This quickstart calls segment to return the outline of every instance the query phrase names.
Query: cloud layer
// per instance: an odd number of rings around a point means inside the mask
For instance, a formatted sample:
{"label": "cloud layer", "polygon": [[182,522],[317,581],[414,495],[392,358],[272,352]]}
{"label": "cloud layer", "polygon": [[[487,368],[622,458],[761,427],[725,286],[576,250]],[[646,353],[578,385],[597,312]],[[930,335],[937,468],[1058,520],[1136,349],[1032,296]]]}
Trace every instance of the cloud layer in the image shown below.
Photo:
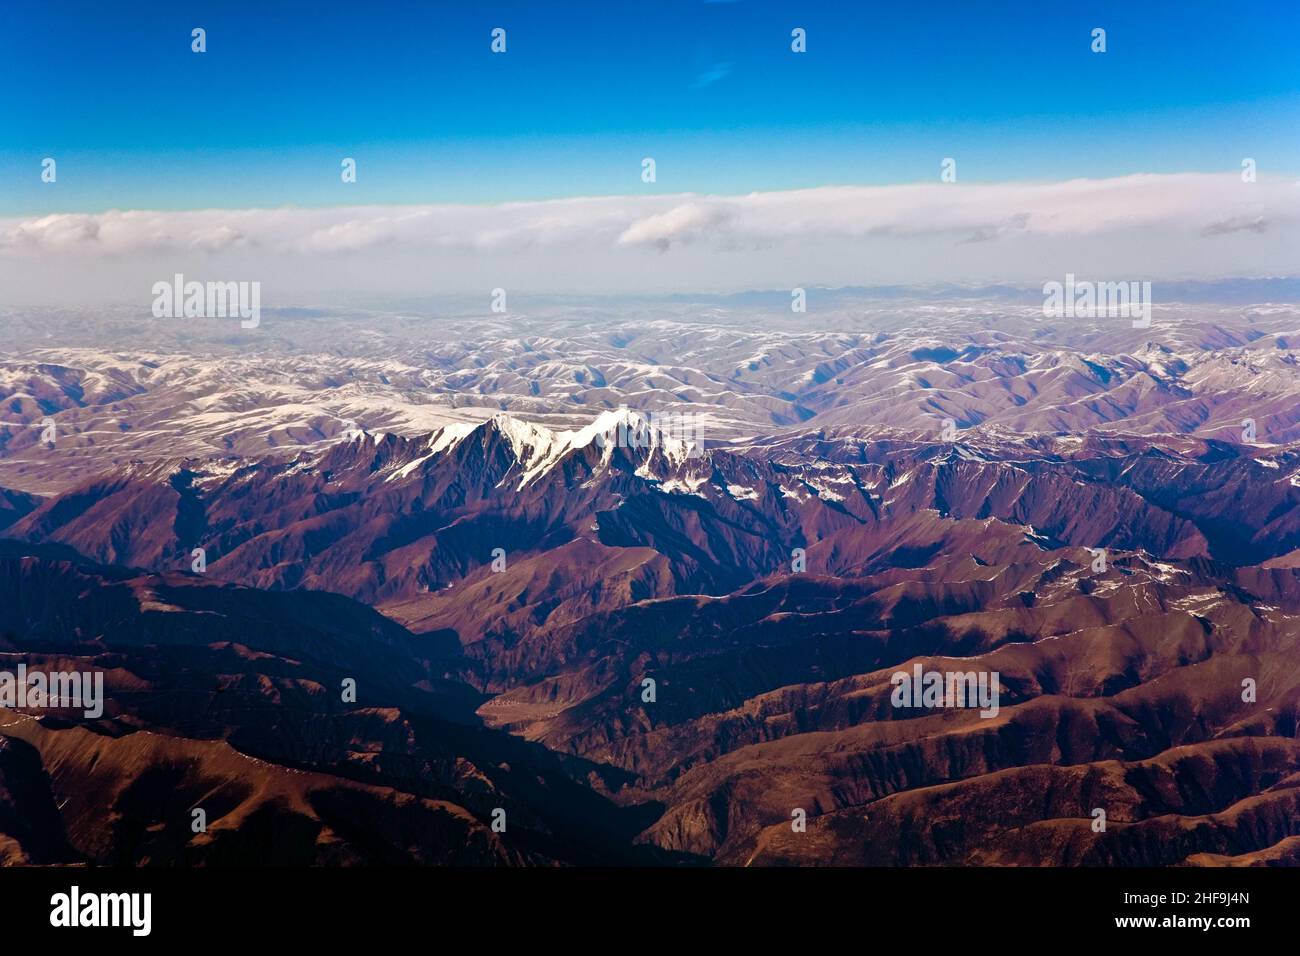
{"label": "cloud layer", "polygon": [[[0,220],[0,275],[18,280],[32,270],[83,268],[102,282],[115,271],[166,274],[174,268],[256,267],[292,276],[297,289],[315,268],[346,271],[351,282],[365,286],[372,271],[380,288],[391,289],[393,263],[427,262],[430,277],[463,278],[466,291],[494,273],[549,278],[558,287],[599,291],[683,291],[680,282],[713,288],[769,287],[798,279],[802,284],[1027,278],[1044,271],[1116,269],[1125,261],[1132,276],[1251,274],[1279,270],[1278,246],[1294,249],[1300,224],[1300,182],[1273,178],[1245,184],[1236,174],[1172,174],[1055,182],[834,187],[730,196],[681,194],[584,198],[492,205],[447,205],[175,211],[115,211]],[[774,264],[797,266],[794,272],[771,275]]]}

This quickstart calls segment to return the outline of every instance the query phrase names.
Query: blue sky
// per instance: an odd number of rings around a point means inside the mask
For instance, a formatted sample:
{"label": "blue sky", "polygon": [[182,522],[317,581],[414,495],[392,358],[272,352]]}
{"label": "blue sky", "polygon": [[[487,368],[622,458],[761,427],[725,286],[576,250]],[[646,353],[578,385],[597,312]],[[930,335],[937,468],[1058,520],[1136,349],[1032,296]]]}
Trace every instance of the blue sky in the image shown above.
{"label": "blue sky", "polygon": [[[575,196],[695,191],[731,194],[833,184],[884,184],[934,180],[942,157],[956,156],[962,181],[1052,180],[1152,172],[1236,170],[1243,156],[1254,156],[1263,172],[1293,174],[1300,169],[1300,3],[1120,2],[753,2],[442,2],[438,0],[369,0],[363,3],[7,0],[0,8],[0,216],[103,210],[526,200]],[[40,183],[40,160],[47,155],[59,160],[57,188]],[[339,181],[339,160],[356,157],[360,182],[346,187]],[[648,154],[658,162],[658,183],[642,185],[639,160]],[[490,53],[490,30],[507,29],[508,53]],[[207,29],[208,53],[190,52],[190,29]],[[1107,53],[1090,53],[1090,30],[1107,29]],[[790,52],[790,29],[808,32],[808,53]]]}

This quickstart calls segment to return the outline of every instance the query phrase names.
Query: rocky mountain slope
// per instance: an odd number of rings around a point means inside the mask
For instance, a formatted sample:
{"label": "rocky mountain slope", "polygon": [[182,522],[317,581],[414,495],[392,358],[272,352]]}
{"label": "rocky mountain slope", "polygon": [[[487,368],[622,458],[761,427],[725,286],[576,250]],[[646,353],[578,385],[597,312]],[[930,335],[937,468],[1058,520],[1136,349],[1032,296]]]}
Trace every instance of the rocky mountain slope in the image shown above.
{"label": "rocky mountain slope", "polygon": [[[475,336],[402,318],[318,352],[292,340],[329,329],[330,316],[293,317],[264,348],[247,354],[225,342],[147,353],[29,346],[0,360],[0,654],[12,664],[103,671],[110,697],[103,718],[17,707],[0,711],[0,858],[6,862],[858,865],[1283,865],[1297,861],[1300,691],[1300,379],[1294,306],[1162,307],[1148,330],[961,303],[877,307],[868,325],[843,301],[834,316],[745,325],[725,307],[602,321],[583,313],[518,327],[489,319]],[[899,694],[900,674],[996,680],[995,696],[979,706]],[[207,833],[190,831],[190,811],[208,810]]]}
{"label": "rocky mountain slope", "polygon": [[[21,707],[0,712],[0,856],[8,863],[247,864],[427,863],[493,865],[630,862],[657,858],[633,847],[628,837],[647,819],[639,810],[620,810],[587,786],[587,775],[611,772],[484,728],[473,712],[483,696],[438,674],[440,647],[344,597],[304,591],[275,593],[212,585],[187,575],[150,576],[87,564],[58,550],[2,543],[0,547],[0,659],[5,669],[103,673],[106,704],[98,719],[71,708]],[[204,810],[207,828],[194,832],[193,810]],[[492,829],[495,813],[504,813],[505,830]],[[345,681],[355,682],[355,697],[344,694]]]}

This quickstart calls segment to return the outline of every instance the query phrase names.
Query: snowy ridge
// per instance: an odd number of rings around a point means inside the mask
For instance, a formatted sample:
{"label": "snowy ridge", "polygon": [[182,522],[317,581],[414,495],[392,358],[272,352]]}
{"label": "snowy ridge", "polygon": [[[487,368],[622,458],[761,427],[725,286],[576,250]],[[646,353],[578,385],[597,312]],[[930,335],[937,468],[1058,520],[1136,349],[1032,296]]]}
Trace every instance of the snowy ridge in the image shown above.
{"label": "snowy ridge", "polygon": [[[600,468],[608,467],[615,448],[620,446],[636,449],[645,459],[635,472],[642,477],[656,479],[650,465],[658,453],[674,472],[689,458],[698,456],[701,451],[685,440],[666,434],[648,417],[637,411],[621,408],[603,412],[589,424],[577,429],[557,431],[504,414],[498,414],[482,424],[455,423],[445,426],[430,437],[428,445],[429,452],[420,462],[439,454],[449,453],[481,428],[493,428],[509,445],[522,473],[517,487],[522,488],[542,477],[570,454],[595,445],[602,450]],[[412,469],[418,464],[413,462],[405,468]]]}

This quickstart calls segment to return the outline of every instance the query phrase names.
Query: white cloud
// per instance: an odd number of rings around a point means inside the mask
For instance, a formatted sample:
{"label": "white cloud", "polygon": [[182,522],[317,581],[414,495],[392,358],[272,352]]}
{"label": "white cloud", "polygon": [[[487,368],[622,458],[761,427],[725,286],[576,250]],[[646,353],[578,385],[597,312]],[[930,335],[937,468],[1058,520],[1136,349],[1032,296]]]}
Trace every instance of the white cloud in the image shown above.
{"label": "white cloud", "polygon": [[736,211],[732,208],[738,201],[708,200],[697,201],[693,199],[678,203],[665,211],[640,218],[630,224],[618,238],[618,243],[625,246],[652,245],[665,251],[673,245],[698,240],[707,241],[710,237],[729,235]]}
{"label": "white cloud", "polygon": [[[669,291],[679,288],[755,288],[797,280],[805,284],[1023,278],[1048,270],[1128,267],[1128,274],[1147,275],[1279,271],[1278,247],[1294,246],[1300,222],[1300,183],[1268,177],[1247,185],[1236,173],[1151,175],[1063,182],[918,184],[871,187],[833,187],[731,196],[682,194],[584,198],[491,205],[440,205],[173,211],[117,211],[0,220],[0,277],[19,277],[36,262],[51,268],[71,262],[133,263],[164,275],[183,260],[213,268],[227,260],[296,275],[294,286],[309,286],[311,268],[344,274],[354,286],[364,287],[369,269],[385,289],[395,281],[385,262],[429,262],[440,287],[481,282],[503,273],[570,289],[601,291]],[[95,268],[101,279],[113,269]]]}

